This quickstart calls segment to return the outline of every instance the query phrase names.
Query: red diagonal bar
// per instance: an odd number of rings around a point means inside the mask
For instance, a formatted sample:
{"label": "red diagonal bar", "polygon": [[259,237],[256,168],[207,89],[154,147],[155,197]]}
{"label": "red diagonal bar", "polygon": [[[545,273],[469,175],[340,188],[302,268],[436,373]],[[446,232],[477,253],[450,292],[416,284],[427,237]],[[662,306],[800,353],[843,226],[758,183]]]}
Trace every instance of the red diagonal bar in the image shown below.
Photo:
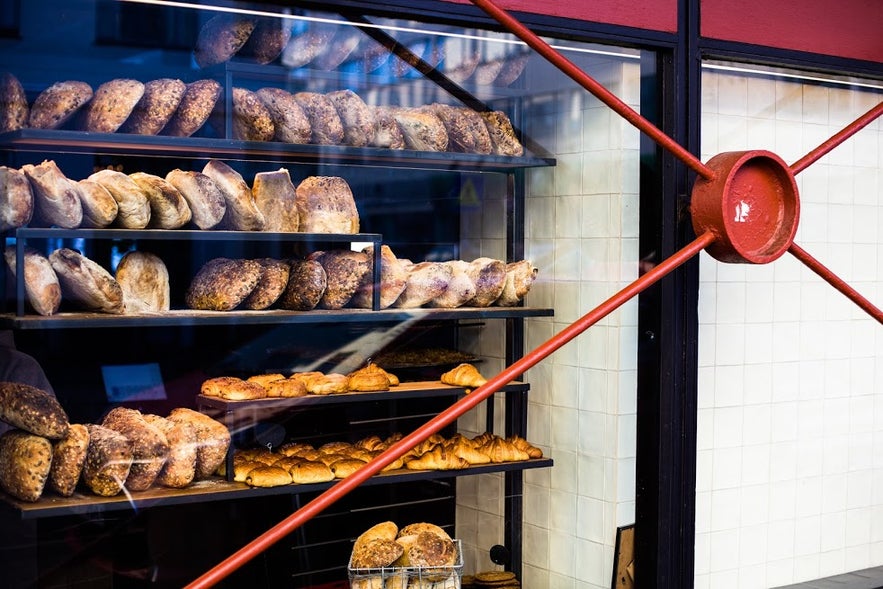
{"label": "red diagonal bar", "polygon": [[883,102],[881,102],[844,128],[794,163],[790,167],[793,174],[797,174],[822,157],[880,116],[883,115]]}
{"label": "red diagonal bar", "polygon": [[470,0],[500,23],[503,27],[526,43],[571,78],[578,83],[631,124],[647,135],[704,178],[711,181],[715,174],[695,156],[669,137],[557,51],[513,17],[489,0]]}
{"label": "red diagonal bar", "polygon": [[634,297],[654,284],[716,240],[710,231],[701,235],[692,242],[609,298],[594,309],[492,378],[488,382],[456,402],[410,434],[399,441],[354,473],[333,486],[188,585],[188,589],[211,587],[308,521],[433,434],[439,431],[476,406],[491,395]]}
{"label": "red diagonal bar", "polygon": [[883,324],[883,312],[860,294],[848,284],[795,243],[792,243],[787,251],[793,255],[801,262],[846,296],[880,323]]}

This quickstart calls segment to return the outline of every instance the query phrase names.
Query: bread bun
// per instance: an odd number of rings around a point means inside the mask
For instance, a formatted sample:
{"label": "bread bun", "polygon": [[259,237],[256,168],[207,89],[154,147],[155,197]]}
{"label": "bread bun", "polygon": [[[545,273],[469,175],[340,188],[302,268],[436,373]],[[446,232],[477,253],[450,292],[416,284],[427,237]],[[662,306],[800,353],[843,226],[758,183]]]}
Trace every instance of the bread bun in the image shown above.
{"label": "bread bun", "polygon": [[229,311],[235,309],[244,301],[257,285],[260,280],[262,271],[261,266],[256,260],[237,260],[225,258],[215,258],[203,265],[191,282],[185,294],[185,302],[188,308],[195,309],[221,311]]}
{"label": "bread bun", "polygon": [[121,132],[145,135],[156,135],[167,125],[174,115],[186,91],[187,85],[179,79],[163,78],[149,81],[144,84],[144,93],[121,128]]}
{"label": "bread bun", "polygon": [[161,313],[170,311],[170,287],[168,271],[163,261],[157,256],[153,254],[136,250],[132,250],[123,255],[118,264],[116,272],[116,279],[123,292],[126,313]]}
{"label": "bread bun", "polygon": [[61,248],[50,253],[49,261],[59,280],[63,296],[85,310],[114,314],[121,314],[125,311],[123,291],[119,284],[109,272],[93,261],[74,250],[67,248]]}
{"label": "bread bun", "polygon": [[0,75],[0,133],[19,130],[27,126],[29,111],[27,97],[19,80],[11,73],[5,72]]}
{"label": "bread bun", "polygon": [[49,86],[38,95],[31,108],[29,116],[29,127],[37,129],[59,129],[93,98],[93,91],[90,85],[81,81],[59,81]]}
{"label": "bread bun", "polygon": [[0,435],[0,488],[17,499],[28,502],[36,502],[42,494],[50,472],[52,457],[52,445],[46,438],[23,431],[11,430]]}
{"label": "bread bun", "polygon": [[212,179],[200,172],[176,169],[169,172],[165,179],[178,190],[186,202],[191,212],[191,221],[200,229],[211,229],[217,227],[221,222],[226,211],[226,200],[218,187]]}
{"label": "bread bun", "polygon": [[145,85],[138,80],[122,78],[108,81],[102,84],[96,89],[93,97],[84,109],[82,127],[84,131],[102,133],[114,133],[123,125],[145,93]]}
{"label": "bread bun", "polygon": [[344,393],[349,390],[348,382],[348,378],[344,375],[336,373],[330,373],[306,377],[303,381],[308,394],[323,395]]}
{"label": "bread bun", "polygon": [[[40,315],[47,316],[55,314],[59,309],[62,297],[61,288],[58,278],[48,259],[34,248],[26,247],[23,252],[24,260],[24,284],[27,300],[31,307]],[[16,246],[7,246],[4,252],[5,260],[14,278],[17,274],[16,263]]]}
{"label": "bread bun", "polygon": [[201,129],[209,118],[214,109],[222,91],[221,84],[212,79],[202,79],[187,84],[185,92],[174,114],[169,122],[160,133],[168,136],[189,137]]}

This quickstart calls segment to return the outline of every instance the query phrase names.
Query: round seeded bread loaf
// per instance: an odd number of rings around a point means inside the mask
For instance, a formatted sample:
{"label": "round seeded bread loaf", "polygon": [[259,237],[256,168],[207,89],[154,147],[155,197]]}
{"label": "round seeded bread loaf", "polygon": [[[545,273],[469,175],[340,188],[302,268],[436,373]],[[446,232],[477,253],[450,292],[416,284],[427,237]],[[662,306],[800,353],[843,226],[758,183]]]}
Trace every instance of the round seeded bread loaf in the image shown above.
{"label": "round seeded bread loaf", "polygon": [[267,309],[275,303],[286,289],[289,277],[290,267],[287,262],[270,258],[263,258],[255,260],[261,265],[261,276],[256,286],[242,304],[243,308],[255,310]]}
{"label": "round seeded bread loaf", "polygon": [[261,276],[261,265],[253,260],[220,258],[216,258],[209,261],[201,268],[193,279],[185,295],[185,301],[188,308],[203,310],[228,311],[236,308],[244,301],[257,285]]}
{"label": "round seeded bread loaf", "polygon": [[188,137],[200,130],[209,118],[222,92],[221,86],[217,81],[210,79],[203,79],[187,84],[185,92],[172,118],[160,133],[164,135]]}
{"label": "round seeded bread loaf", "polygon": [[274,139],[275,129],[270,112],[258,96],[253,92],[244,88],[233,88],[233,138],[238,140],[251,141],[270,141]]}
{"label": "round seeded bread loaf", "polygon": [[0,436],[0,487],[12,496],[23,501],[34,502],[40,498],[49,476],[52,458],[52,445],[46,438],[18,430],[10,430]]}
{"label": "round seeded bread loaf", "polygon": [[53,445],[52,462],[49,475],[49,484],[60,496],[69,497],[73,494],[80,479],[87,455],[89,443],[89,435],[88,428],[82,424],[71,424],[67,435]]}
{"label": "round seeded bread loaf", "polygon": [[15,131],[21,129],[27,125],[29,110],[27,98],[20,81],[13,75],[9,73],[1,73],[0,78],[0,132]]}
{"label": "round seeded bread loaf", "polygon": [[67,435],[69,427],[68,416],[58,401],[52,394],[32,386],[23,383],[9,382],[0,382],[0,420],[28,433],[52,440],[60,439]]}
{"label": "round seeded bread loaf", "polygon": [[166,180],[178,190],[187,203],[191,213],[191,221],[200,229],[210,229],[216,227],[222,220],[226,210],[226,200],[218,187],[212,179],[200,172],[176,169],[169,172],[166,176]]}
{"label": "round seeded bread loaf", "polygon": [[131,442],[133,462],[125,482],[127,489],[131,491],[143,491],[153,485],[167,458],[169,451],[169,444],[164,434],[157,428],[146,421],[138,410],[122,407],[115,407],[104,418],[101,424],[124,435]]}
{"label": "round seeded bread loaf", "polygon": [[102,84],[97,88],[93,97],[84,110],[84,117],[82,127],[84,131],[103,133],[112,133],[117,131],[128,118],[144,94],[145,86],[142,82],[132,79],[114,79]]}
{"label": "round seeded bread loaf", "polygon": [[186,84],[178,79],[163,78],[149,81],[145,83],[143,96],[135,106],[131,114],[122,127],[122,132],[146,135],[156,135],[167,125],[176,111],[186,91]]}
{"label": "round seeded bread loaf", "polygon": [[327,276],[323,267],[318,261],[293,259],[289,261],[290,267],[288,285],[278,301],[278,307],[289,310],[308,311],[316,307],[327,286]]}
{"label": "round seeded bread loaf", "polygon": [[311,138],[311,128],[309,119],[292,94],[280,88],[265,87],[257,90],[256,94],[266,107],[272,119],[274,127],[274,138],[279,141],[288,143],[303,144],[309,143]]}
{"label": "round seeded bread loaf", "polygon": [[89,436],[89,444],[82,474],[82,480],[91,491],[98,495],[108,497],[118,495],[122,490],[125,482],[129,475],[133,460],[132,443],[122,434],[110,428],[95,424],[87,424]]}
{"label": "round seeded bread loaf", "polygon": [[60,81],[51,85],[39,94],[32,105],[29,116],[29,127],[39,129],[57,129],[61,127],[77,113],[93,96],[93,91],[90,85],[81,81]]}
{"label": "round seeded bread loaf", "polygon": [[224,13],[212,17],[202,26],[198,35],[193,54],[197,65],[204,67],[226,62],[242,48],[255,28],[256,24],[256,19],[239,15]]}

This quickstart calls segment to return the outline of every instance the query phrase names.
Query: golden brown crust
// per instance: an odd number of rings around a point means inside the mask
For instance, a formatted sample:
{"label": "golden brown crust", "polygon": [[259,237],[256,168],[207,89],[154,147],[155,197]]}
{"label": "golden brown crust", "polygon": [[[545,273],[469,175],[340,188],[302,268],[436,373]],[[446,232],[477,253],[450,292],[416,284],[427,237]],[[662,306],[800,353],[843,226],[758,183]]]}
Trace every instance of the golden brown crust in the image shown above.
{"label": "golden brown crust", "polygon": [[297,144],[305,144],[310,143],[312,133],[309,119],[306,114],[290,92],[278,88],[266,87],[256,91],[257,96],[263,103],[269,112],[273,122],[275,132],[273,137],[278,141]]}
{"label": "golden brown crust", "polygon": [[133,463],[125,483],[127,488],[131,491],[143,491],[153,485],[169,454],[169,445],[164,433],[144,419],[140,411],[123,407],[116,407],[105,416],[101,424],[117,431],[126,437],[132,445]]}
{"label": "golden brown crust", "polygon": [[199,271],[191,283],[185,295],[185,302],[189,308],[194,309],[225,311],[232,310],[239,306],[252,291],[259,282],[261,274],[261,267],[259,263],[253,260],[234,260],[226,258],[216,258],[207,262]]}
{"label": "golden brown crust", "polygon": [[141,189],[147,198],[151,212],[148,227],[162,229],[176,229],[185,225],[191,220],[192,212],[186,200],[179,190],[167,180],[159,176],[142,172],[136,172],[128,175]]}
{"label": "golden brown crust", "polygon": [[371,273],[371,261],[366,253],[347,250],[328,250],[321,252],[314,252],[310,257],[320,263],[324,268],[327,278],[327,286],[319,302],[318,307],[326,309],[340,309],[346,306],[359,288]]}
{"label": "golden brown crust", "polygon": [[528,260],[521,260],[507,264],[506,269],[506,277],[503,289],[500,296],[493,304],[497,306],[515,306],[526,296],[537,276],[539,270]]}
{"label": "golden brown crust", "polygon": [[265,463],[255,460],[242,460],[234,462],[234,473],[233,480],[237,482],[246,482],[246,480],[251,471],[257,468],[261,468],[267,466]]}
{"label": "golden brown crust", "polygon": [[249,376],[246,380],[249,382],[252,382],[261,386],[266,387],[271,383],[283,379],[287,379],[284,375],[280,373],[270,373],[268,374],[262,374]]}
{"label": "golden brown crust", "polygon": [[191,212],[191,221],[200,229],[211,229],[220,224],[226,211],[226,201],[220,190],[212,179],[200,172],[176,169],[169,172],[166,176],[166,180],[176,188],[185,200]]}
{"label": "golden brown crust", "polygon": [[257,284],[242,304],[243,308],[255,310],[267,309],[275,303],[286,289],[289,279],[290,266],[287,262],[270,258],[262,258],[255,260],[261,265],[261,275]]}
{"label": "golden brown crust", "polygon": [[53,84],[41,92],[34,101],[29,116],[29,127],[40,129],[57,129],[63,126],[78,111],[93,98],[93,90],[89,84],[79,81],[60,81]]}
{"label": "golden brown crust", "polygon": [[[390,374],[375,364],[369,362],[366,366],[349,374],[349,390],[363,392],[388,390],[394,384]],[[398,384],[398,379],[395,379],[395,384]]]}
{"label": "golden brown crust", "polygon": [[201,385],[200,390],[203,395],[221,398],[228,400],[250,400],[263,398],[267,396],[266,390],[262,385],[235,377],[225,376],[211,378],[205,381]]}
{"label": "golden brown crust", "polygon": [[270,112],[258,96],[253,92],[244,88],[235,87],[232,91],[233,99],[233,139],[248,141],[272,141],[275,134],[275,126]]}
{"label": "golden brown crust", "polygon": [[276,466],[261,466],[253,469],[249,472],[245,479],[246,484],[255,487],[270,487],[281,486],[291,484],[292,480],[291,476],[286,469]]}
{"label": "golden brown crust", "polygon": [[241,231],[261,231],[265,225],[265,220],[263,215],[256,205],[250,188],[239,172],[220,160],[212,159],[205,166],[201,172],[213,180],[225,198],[226,206],[224,217],[221,223],[222,228]]}
{"label": "golden brown crust", "polygon": [[61,248],[52,252],[49,257],[50,264],[58,277],[62,288],[63,297],[86,309],[105,313],[120,314],[124,312],[124,299],[122,289],[113,276],[101,266],[76,251],[66,248]]}
{"label": "golden brown crust", "polygon": [[50,485],[55,492],[64,497],[70,497],[74,492],[81,475],[86,458],[89,444],[89,435],[88,428],[82,424],[71,424],[67,435],[53,445],[52,462],[49,475]]}
{"label": "golden brown crust", "polygon": [[305,385],[302,381],[294,379],[281,379],[265,385],[268,397],[272,397],[291,398],[304,396],[308,395]]}
{"label": "golden brown crust", "polygon": [[68,416],[58,401],[52,394],[27,384],[14,382],[0,382],[0,420],[31,434],[54,440],[62,439],[67,435],[69,427]]}
{"label": "golden brown crust", "polygon": [[320,263],[314,260],[290,259],[289,264],[290,268],[289,275],[289,280],[285,290],[278,301],[278,307],[289,310],[308,311],[316,307],[327,287],[327,276],[324,269]]}
{"label": "golden brown crust", "polygon": [[447,150],[449,139],[443,122],[434,114],[422,108],[408,108],[402,107],[392,109],[391,112],[402,131],[406,148],[421,151],[429,151],[442,152]]}
{"label": "golden brown crust", "polygon": [[122,434],[110,428],[93,424],[87,424],[90,440],[85,463],[83,468],[82,479],[92,492],[101,496],[114,496],[120,493],[131,469],[133,458],[132,443]]}
{"label": "golden brown crust", "polygon": [[170,310],[170,291],[168,271],[164,263],[159,257],[152,253],[132,250],[123,255],[117,267],[116,280],[123,291],[126,313],[162,313]]}
{"label": "golden brown crust", "polygon": [[220,465],[224,462],[231,440],[231,435],[226,426],[209,416],[188,408],[179,407],[172,410],[168,415],[168,419],[177,422],[181,421],[191,423],[196,430],[197,440],[197,461],[195,479],[203,479],[215,473]]}
{"label": "golden brown crust", "polygon": [[404,549],[400,544],[393,540],[389,540],[381,538],[375,538],[361,544],[353,550],[350,563],[352,568],[378,568],[390,566],[402,555]]}
{"label": "golden brown crust", "polygon": [[[380,296],[379,308],[384,309],[392,305],[399,297],[406,287],[409,273],[405,264],[397,258],[388,245],[384,244],[381,247]],[[361,308],[371,308],[373,300],[373,277],[374,245],[366,247],[362,251],[369,257],[370,271],[350,302],[350,306]]]}
{"label": "golden brown crust", "polygon": [[83,126],[84,131],[102,133],[112,133],[117,131],[128,118],[145,93],[145,86],[142,82],[132,79],[121,78],[108,81],[100,85],[96,90],[92,99],[86,106],[84,111]]}
{"label": "golden brown crust", "polygon": [[476,388],[488,382],[480,373],[475,366],[469,363],[462,363],[441,375],[440,381],[445,384],[470,388]]}
{"label": "golden brown crust", "polygon": [[143,414],[144,419],[164,433],[169,443],[169,451],[167,459],[156,479],[157,484],[172,488],[185,488],[193,481],[196,471],[198,441],[194,424],[187,422],[174,422],[166,418],[152,414]]}
{"label": "golden brown crust", "polygon": [[225,13],[210,18],[200,29],[193,53],[196,62],[201,68],[225,62],[238,52],[245,44],[255,28],[257,23],[255,19],[233,14]]}
{"label": "golden brown crust", "polygon": [[143,229],[149,224],[151,213],[150,203],[147,196],[139,185],[130,177],[126,174],[115,170],[103,169],[89,175],[88,180],[97,182],[107,189],[116,201],[118,205],[118,212],[114,224],[127,229]]}
{"label": "golden brown crust", "polygon": [[314,376],[303,379],[308,394],[321,395],[344,393],[349,390],[348,379],[345,375],[334,373],[329,373],[318,376]]}
{"label": "golden brown crust", "polygon": [[[50,316],[56,313],[59,309],[62,297],[58,278],[48,259],[34,248],[26,247],[24,251],[24,275],[26,296],[31,307],[39,314],[45,316]],[[13,275],[16,275],[16,246],[7,246],[4,252],[5,260]]]}
{"label": "golden brown crust", "polygon": [[452,540],[449,534],[441,527],[435,524],[428,522],[414,522],[403,527],[398,531],[397,536],[398,537],[402,536],[415,535],[425,532],[431,533],[448,540]]}
{"label": "golden brown crust", "polygon": [[337,460],[329,465],[336,479],[341,479],[351,475],[364,466],[367,462],[353,458],[343,458],[345,459]]}
{"label": "golden brown crust", "polygon": [[498,155],[515,156],[519,156],[523,155],[524,150],[517,136],[507,115],[501,111],[487,111],[479,113],[487,127],[491,140],[493,153]]}
{"label": "golden brown crust", "polygon": [[52,444],[44,437],[18,430],[10,430],[0,436],[0,488],[21,501],[36,502],[42,494],[50,472],[52,457]]}
{"label": "golden brown crust", "polygon": [[83,212],[77,183],[67,178],[53,160],[45,160],[38,165],[26,164],[21,169],[28,178],[33,194],[34,218],[47,226],[56,225],[63,228],[77,228],[82,221]]}
{"label": "golden brown crust", "polygon": [[121,127],[122,132],[146,135],[156,135],[168,124],[178,107],[186,90],[186,84],[179,79],[163,78],[149,81],[144,84],[144,94],[140,100],[135,106],[130,116]]}
{"label": "golden brown crust", "polygon": [[308,484],[328,482],[334,479],[334,475],[329,466],[319,461],[302,461],[292,466],[289,470],[290,475],[293,483],[302,484]]}
{"label": "golden brown crust", "polygon": [[102,228],[111,225],[117,217],[119,208],[117,202],[106,188],[99,183],[85,179],[77,181],[83,212],[83,216],[80,228]]}
{"label": "golden brown crust", "polygon": [[334,233],[351,234],[358,233],[360,225],[359,216],[352,191],[344,178],[335,176],[309,176],[300,182],[296,188],[296,204],[299,217],[300,231],[307,233]]}
{"label": "golden brown crust", "polygon": [[29,114],[29,108],[26,94],[19,80],[11,73],[5,72],[0,75],[0,132],[16,131],[23,128],[27,125]]}
{"label": "golden brown crust", "polygon": [[213,79],[204,79],[188,83],[185,92],[172,118],[160,133],[164,135],[187,137],[191,136],[203,127],[214,109],[222,91],[221,85]]}

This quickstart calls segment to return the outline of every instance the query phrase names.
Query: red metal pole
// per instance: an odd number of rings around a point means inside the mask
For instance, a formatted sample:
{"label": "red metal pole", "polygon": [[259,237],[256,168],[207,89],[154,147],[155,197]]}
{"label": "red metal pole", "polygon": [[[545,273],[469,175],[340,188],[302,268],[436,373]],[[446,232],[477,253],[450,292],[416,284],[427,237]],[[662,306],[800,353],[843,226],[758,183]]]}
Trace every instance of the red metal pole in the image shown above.
{"label": "red metal pole", "polygon": [[707,180],[713,180],[714,172],[706,166],[695,156],[669,137],[557,51],[513,17],[489,0],[470,0],[477,6],[499,22],[503,27],[526,43],[571,78],[578,83],[631,124],[643,132],[701,176]]}
{"label": "red metal pole", "polygon": [[791,171],[795,175],[822,157],[854,134],[858,131],[883,114],[883,102],[881,102],[837,133],[814,149],[790,166]]}
{"label": "red metal pole", "polygon": [[621,290],[594,309],[492,378],[488,382],[456,402],[410,434],[406,436],[354,473],[333,486],[188,585],[189,589],[211,587],[321,512],[419,443],[451,423],[527,370],[538,363],[641,292],[645,290],[715,241],[715,236],[710,231],[701,235],[692,242]]}
{"label": "red metal pole", "polygon": [[839,291],[845,295],[852,301],[883,325],[883,311],[882,311],[861,295],[848,284],[814,258],[807,252],[795,243],[792,243],[788,250],[791,254]]}

